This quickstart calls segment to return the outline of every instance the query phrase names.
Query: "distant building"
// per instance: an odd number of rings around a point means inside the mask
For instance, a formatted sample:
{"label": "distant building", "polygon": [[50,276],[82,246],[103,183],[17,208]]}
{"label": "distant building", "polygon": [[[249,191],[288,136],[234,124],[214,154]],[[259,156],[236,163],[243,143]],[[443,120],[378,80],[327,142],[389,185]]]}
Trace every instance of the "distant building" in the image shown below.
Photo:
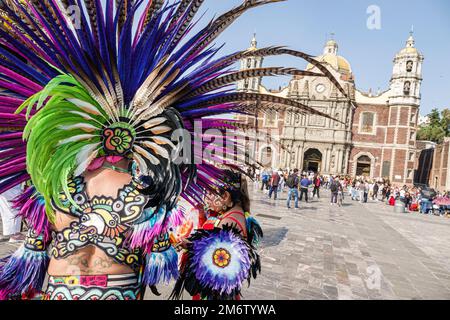
{"label": "distant building", "polygon": [[429,179],[429,186],[437,190],[442,192],[446,191],[450,191],[450,138],[444,138],[443,142],[435,146],[430,174]]}
{"label": "distant building", "polygon": [[[411,33],[404,48],[394,57],[394,65],[389,90],[375,94],[362,92],[356,88],[355,81],[350,64],[344,57],[338,55],[338,43],[334,40],[329,40],[324,47],[323,54],[315,58],[326,66],[340,83],[357,107],[355,108],[326,78],[310,76],[294,76],[288,86],[276,91],[270,91],[261,84],[262,78],[248,79],[238,82],[238,89],[245,92],[258,92],[292,98],[306,105],[328,114],[337,119],[341,120],[343,124],[323,117],[300,114],[291,109],[282,112],[258,113],[258,127],[265,130],[270,130],[272,136],[278,135],[281,144],[257,143],[253,156],[267,166],[285,168],[296,168],[330,174],[363,175],[373,177],[385,177],[396,183],[409,184],[413,183],[416,152],[416,136],[421,98],[422,66],[424,58],[416,48],[414,39]],[[263,59],[259,57],[249,58],[241,61],[241,69],[258,68],[263,67]],[[255,123],[255,116],[247,115],[239,118],[250,123]],[[257,42],[254,36],[249,50],[257,50]],[[306,70],[320,72],[312,65],[308,65]]]}
{"label": "distant building", "polygon": [[425,185],[430,185],[430,179],[433,167],[435,149],[436,147],[436,143],[429,141],[417,141],[416,144],[417,151],[416,164],[416,168],[414,179],[414,184]]}

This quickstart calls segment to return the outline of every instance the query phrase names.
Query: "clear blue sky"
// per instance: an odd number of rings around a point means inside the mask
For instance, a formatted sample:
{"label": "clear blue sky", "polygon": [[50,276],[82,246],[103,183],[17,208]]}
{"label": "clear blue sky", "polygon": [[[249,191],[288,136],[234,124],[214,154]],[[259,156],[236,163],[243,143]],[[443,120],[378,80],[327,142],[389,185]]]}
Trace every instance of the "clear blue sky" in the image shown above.
{"label": "clear blue sky", "polygon": [[[356,80],[356,84],[359,89],[366,91],[371,87],[375,92],[379,87],[383,90],[388,88],[392,70],[392,61],[396,53],[403,48],[412,24],[417,47],[425,57],[423,72],[423,78],[421,114],[426,115],[434,106],[440,109],[450,107],[450,0],[341,0],[337,1],[329,0],[314,1],[288,0],[287,2],[277,3],[254,9],[244,15],[217,40],[217,44],[226,43],[223,54],[248,48],[253,32],[257,31],[258,46],[283,45],[315,55],[321,54],[328,33],[335,32],[335,38],[339,45],[339,54],[348,59],[351,64]],[[215,14],[219,14],[241,3],[243,0],[206,0],[200,12],[206,12],[205,16],[206,22]],[[381,10],[381,30],[369,30],[366,23],[369,16],[366,12],[369,5],[377,5]],[[265,65],[276,65],[304,67],[304,63],[284,57],[279,57],[266,60]],[[263,83],[272,88],[287,84],[288,79],[273,80],[268,78]]]}

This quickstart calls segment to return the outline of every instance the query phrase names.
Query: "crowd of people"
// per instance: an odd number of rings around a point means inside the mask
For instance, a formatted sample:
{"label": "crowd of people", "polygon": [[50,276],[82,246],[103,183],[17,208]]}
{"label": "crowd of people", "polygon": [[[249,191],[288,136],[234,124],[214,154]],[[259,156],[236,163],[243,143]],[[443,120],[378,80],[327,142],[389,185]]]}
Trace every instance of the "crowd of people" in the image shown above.
{"label": "crowd of people", "polygon": [[272,169],[264,169],[260,171],[256,170],[254,174],[255,182],[255,186],[261,190],[266,192],[269,198],[276,200],[281,192],[287,192],[287,197],[286,204],[287,208],[291,208],[291,201],[294,200],[294,208],[299,208],[299,202],[303,201],[308,202],[315,198],[319,199],[321,188],[330,191],[331,197],[330,204],[341,206],[345,198],[362,203],[373,202],[381,202],[391,206],[402,206],[406,212],[418,212],[426,214],[432,214],[449,216],[450,210],[450,191],[441,193],[425,187],[403,185],[403,186],[392,184],[388,179],[370,179],[364,176],[359,176],[355,177],[335,175],[322,175],[311,171],[307,172],[301,172],[297,169],[290,170]]}

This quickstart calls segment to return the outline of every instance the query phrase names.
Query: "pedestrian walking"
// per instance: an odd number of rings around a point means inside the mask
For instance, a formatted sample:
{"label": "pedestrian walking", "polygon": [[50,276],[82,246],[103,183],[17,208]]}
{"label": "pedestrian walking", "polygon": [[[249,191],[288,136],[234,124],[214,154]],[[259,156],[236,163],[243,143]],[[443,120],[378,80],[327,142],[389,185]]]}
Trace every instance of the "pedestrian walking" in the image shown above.
{"label": "pedestrian walking", "polygon": [[368,202],[369,184],[368,181],[366,181],[365,180],[364,185],[363,202],[366,203]]}
{"label": "pedestrian walking", "polygon": [[379,186],[378,182],[375,182],[374,186],[373,187],[373,200],[377,200],[378,202],[378,198]]}
{"label": "pedestrian walking", "polygon": [[319,193],[321,184],[321,180],[319,176],[317,174],[314,178],[313,183],[314,186],[313,193],[312,197],[317,196],[318,200],[320,198],[320,194]]}
{"label": "pedestrian walking", "polygon": [[338,179],[334,179],[332,183],[330,184],[331,200],[331,205],[337,204],[337,201],[339,189],[338,183],[339,183]]}
{"label": "pedestrian walking", "polygon": [[303,176],[300,182],[300,202],[301,202],[303,198],[303,194],[305,197],[305,202],[308,202],[308,187],[310,186],[311,182],[307,177],[308,176],[304,175]]}
{"label": "pedestrian walking", "polygon": [[272,194],[274,194],[274,200],[277,200],[278,186],[279,188],[280,179],[281,179],[279,174],[278,172],[274,170],[270,180],[270,187],[268,196],[270,200],[272,198]]}
{"label": "pedestrian walking", "polygon": [[359,197],[359,201],[360,203],[364,203],[365,186],[365,182],[361,180],[358,185]]}
{"label": "pedestrian walking", "polygon": [[289,188],[287,200],[287,208],[290,209],[290,202],[293,196],[294,197],[295,207],[297,210],[298,208],[298,198],[299,200],[298,188],[299,184],[298,169],[294,169],[293,173],[289,176],[286,182],[286,184]]}
{"label": "pedestrian walking", "polygon": [[344,188],[342,183],[339,183],[338,188],[337,202],[339,207],[341,207],[343,205],[344,195]]}
{"label": "pedestrian walking", "polygon": [[261,178],[262,185],[261,183],[261,191],[270,189],[269,188],[269,184],[270,176],[269,172],[265,169],[264,170],[262,173]]}

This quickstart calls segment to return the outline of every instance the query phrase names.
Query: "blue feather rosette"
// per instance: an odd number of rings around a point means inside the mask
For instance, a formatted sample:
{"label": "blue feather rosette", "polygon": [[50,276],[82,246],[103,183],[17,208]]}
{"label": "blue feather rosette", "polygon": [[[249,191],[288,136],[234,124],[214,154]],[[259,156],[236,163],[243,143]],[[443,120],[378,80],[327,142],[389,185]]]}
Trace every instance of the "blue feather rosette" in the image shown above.
{"label": "blue feather rosette", "polygon": [[180,299],[184,289],[191,295],[194,296],[199,294],[202,299],[215,300],[233,300],[240,296],[242,285],[245,280],[250,281],[252,275],[255,279],[257,271],[260,271],[259,257],[255,249],[251,244],[244,240],[237,229],[231,226],[224,226],[223,229],[216,228],[212,230],[197,230],[189,239],[187,250],[182,259],[179,278],[172,293],[171,298]]}

